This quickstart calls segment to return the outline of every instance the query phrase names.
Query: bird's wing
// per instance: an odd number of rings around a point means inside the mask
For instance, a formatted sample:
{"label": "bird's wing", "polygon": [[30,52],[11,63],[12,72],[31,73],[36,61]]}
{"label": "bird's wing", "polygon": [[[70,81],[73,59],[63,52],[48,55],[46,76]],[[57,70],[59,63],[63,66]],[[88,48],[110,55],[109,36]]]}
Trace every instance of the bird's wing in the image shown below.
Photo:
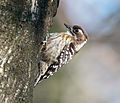
{"label": "bird's wing", "polygon": [[[47,38],[46,45],[44,45],[41,51],[41,56],[43,60],[50,63],[51,64],[56,61],[57,57],[59,56],[65,45],[69,45],[71,42],[71,40],[67,38],[67,40],[66,37],[67,37],[65,34],[65,37],[63,33],[59,34],[53,33],[55,34],[51,33],[54,35],[52,35]],[[53,61],[50,61],[51,60]]]}
{"label": "bird's wing", "polygon": [[68,45],[65,45],[59,56],[58,56],[56,61],[49,66],[47,70],[43,76],[41,76],[41,80],[44,79],[49,78],[52,74],[53,76],[53,73],[57,72],[59,68],[61,68],[63,65],[68,63],[72,58],[72,56],[76,54],[76,52],[72,43]]}

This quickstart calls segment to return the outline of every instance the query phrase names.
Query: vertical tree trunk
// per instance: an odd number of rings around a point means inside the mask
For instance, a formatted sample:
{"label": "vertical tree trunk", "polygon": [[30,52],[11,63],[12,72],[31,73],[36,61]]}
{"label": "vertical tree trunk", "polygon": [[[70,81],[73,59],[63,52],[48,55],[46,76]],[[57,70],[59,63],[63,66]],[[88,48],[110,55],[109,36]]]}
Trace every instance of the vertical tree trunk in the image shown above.
{"label": "vertical tree trunk", "polygon": [[33,87],[34,79],[37,73],[37,64],[39,60],[40,43],[46,35],[46,31],[49,29],[52,24],[52,17],[56,14],[57,8],[57,4],[58,0],[7,0],[1,0],[0,3],[0,103],[32,103],[33,93]]}

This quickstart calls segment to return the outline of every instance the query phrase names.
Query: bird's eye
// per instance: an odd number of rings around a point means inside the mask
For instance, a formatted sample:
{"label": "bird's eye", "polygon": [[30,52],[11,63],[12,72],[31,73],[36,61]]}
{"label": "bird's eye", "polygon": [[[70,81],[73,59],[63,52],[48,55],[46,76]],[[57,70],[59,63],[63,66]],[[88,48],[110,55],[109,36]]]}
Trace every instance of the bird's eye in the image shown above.
{"label": "bird's eye", "polygon": [[79,32],[79,30],[78,29],[74,29],[74,32]]}
{"label": "bird's eye", "polygon": [[82,34],[83,34],[83,31],[80,29],[74,29],[73,31],[74,33],[78,33],[78,32]]}

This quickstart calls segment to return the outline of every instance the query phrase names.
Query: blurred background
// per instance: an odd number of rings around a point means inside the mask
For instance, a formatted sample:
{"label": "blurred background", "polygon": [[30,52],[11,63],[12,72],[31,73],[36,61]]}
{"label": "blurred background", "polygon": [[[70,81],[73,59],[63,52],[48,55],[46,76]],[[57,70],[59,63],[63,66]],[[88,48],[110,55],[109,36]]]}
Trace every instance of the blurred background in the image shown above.
{"label": "blurred background", "polygon": [[88,42],[87,43],[81,50],[73,59],[73,60],[63,67],[56,73],[51,77],[49,79],[45,80],[38,85],[34,90],[34,103],[120,103],[120,0],[61,0],[60,5],[58,9],[57,15],[54,19],[54,24],[50,32],[61,32],[66,31],[66,29],[63,24],[66,23],[71,25],[75,25],[76,24],[80,25],[88,32],[89,38]]}

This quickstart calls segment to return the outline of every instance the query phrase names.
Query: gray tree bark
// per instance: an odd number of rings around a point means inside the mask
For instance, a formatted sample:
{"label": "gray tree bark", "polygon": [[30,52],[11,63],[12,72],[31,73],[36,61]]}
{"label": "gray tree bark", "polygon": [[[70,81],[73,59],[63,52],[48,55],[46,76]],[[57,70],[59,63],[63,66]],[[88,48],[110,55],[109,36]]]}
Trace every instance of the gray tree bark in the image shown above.
{"label": "gray tree bark", "polygon": [[41,47],[40,43],[46,35],[47,30],[48,31],[52,24],[52,19],[55,15],[57,11],[58,4],[59,0],[6,0],[0,0],[0,103],[32,103],[33,95],[33,88],[34,80],[36,76],[37,72],[37,64],[39,60],[40,52],[40,47]]}

